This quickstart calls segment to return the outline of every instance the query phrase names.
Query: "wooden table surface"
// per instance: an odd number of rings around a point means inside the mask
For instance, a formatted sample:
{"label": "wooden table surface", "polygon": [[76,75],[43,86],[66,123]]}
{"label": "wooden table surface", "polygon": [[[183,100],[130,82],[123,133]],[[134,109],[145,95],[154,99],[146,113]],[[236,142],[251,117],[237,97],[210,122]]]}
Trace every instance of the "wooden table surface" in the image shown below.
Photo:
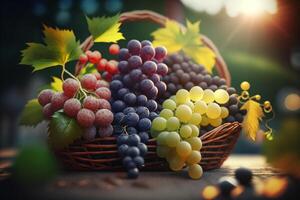
{"label": "wooden table surface", "polygon": [[193,180],[189,179],[186,171],[176,173],[174,172],[142,172],[137,180],[129,180],[125,178],[125,173],[101,172],[75,172],[65,173],[60,175],[46,185],[34,191],[33,194],[34,198],[45,199],[73,199],[71,200],[87,199],[91,200],[95,199],[99,199],[103,200],[108,199],[170,199],[174,200],[179,199],[200,199],[200,193],[204,186],[217,183],[221,177],[233,177],[234,170],[242,166],[249,168],[253,171],[255,185],[259,186],[264,178],[275,175],[277,173],[274,169],[267,165],[263,157],[256,155],[231,155],[221,168],[216,170],[212,170],[204,173],[203,177],[199,180]]}

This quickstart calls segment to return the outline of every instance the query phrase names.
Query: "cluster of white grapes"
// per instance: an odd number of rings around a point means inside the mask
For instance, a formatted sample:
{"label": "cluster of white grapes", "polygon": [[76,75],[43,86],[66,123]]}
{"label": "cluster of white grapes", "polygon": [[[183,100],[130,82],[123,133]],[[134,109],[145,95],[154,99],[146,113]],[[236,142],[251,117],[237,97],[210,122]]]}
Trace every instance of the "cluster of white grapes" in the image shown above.
{"label": "cluster of white grapes", "polygon": [[202,169],[200,165],[201,157],[200,150],[202,146],[201,140],[199,137],[200,127],[210,124],[215,127],[216,127],[222,124],[222,119],[227,117],[229,112],[227,108],[220,106],[227,103],[229,99],[229,95],[225,89],[219,89],[213,92],[213,91],[209,89],[203,90],[200,86],[195,86],[190,89],[190,91],[183,89],[178,90],[176,94],[163,102],[163,108],[158,116],[153,120],[151,130],[152,137],[157,138],[157,153],[159,157],[166,158],[169,164],[170,169],[174,171],[178,171],[188,165],[188,172],[190,177],[194,179],[199,179],[202,175]]}

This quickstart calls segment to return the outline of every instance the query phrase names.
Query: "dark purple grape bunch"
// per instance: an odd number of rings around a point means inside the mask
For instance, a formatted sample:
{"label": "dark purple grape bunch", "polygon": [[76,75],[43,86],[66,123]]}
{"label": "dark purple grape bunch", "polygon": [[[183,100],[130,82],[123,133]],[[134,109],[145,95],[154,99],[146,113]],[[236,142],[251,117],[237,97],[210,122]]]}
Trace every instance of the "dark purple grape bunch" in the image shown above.
{"label": "dark purple grape bunch", "polygon": [[114,127],[114,133],[117,137],[118,152],[122,159],[124,168],[127,170],[129,178],[136,178],[139,174],[139,170],[144,164],[144,157],[147,152],[147,148],[146,144],[149,138],[149,133],[151,126],[151,121],[158,116],[156,112],[158,107],[158,105],[155,99],[166,91],[166,84],[161,81],[161,76],[167,75],[168,69],[167,65],[161,62],[165,57],[167,52],[164,47],[160,47],[154,48],[149,40],[148,42],[147,40],[140,42],[136,40],[132,40],[128,42],[127,48],[120,49],[119,56],[120,60],[118,66],[120,73],[114,76],[113,80],[110,84],[110,88],[112,92],[111,104],[114,115],[114,119],[113,123]]}
{"label": "dark purple grape bunch", "polygon": [[[167,85],[167,91],[162,98],[160,98],[158,102],[160,103],[166,99],[170,98],[170,96],[175,95],[178,90],[184,88],[182,89],[190,90],[194,86],[200,86],[203,90],[208,89],[215,91],[218,89],[223,89],[227,91],[230,96],[229,102],[222,106],[228,107],[229,112],[229,116],[224,119],[225,122],[233,122],[235,121],[242,122],[244,117],[246,113],[246,110],[240,110],[241,105],[238,99],[238,95],[236,89],[232,87],[227,87],[225,79],[218,76],[213,76],[209,73],[206,70],[202,65],[194,63],[191,58],[181,53],[178,53],[167,56],[164,60],[164,62],[169,68],[168,75],[163,76],[163,80]],[[203,134],[215,128],[210,125],[206,126],[201,126],[201,134]]]}
{"label": "dark purple grape bunch", "polygon": [[63,91],[61,92],[56,92],[50,89],[46,89],[40,92],[38,96],[38,101],[43,108],[43,114],[45,118],[50,120],[55,112],[62,112],[68,117],[76,119],[76,121],[83,129],[82,137],[86,140],[92,140],[97,136],[104,137],[111,136],[113,132],[112,121],[113,123],[113,115],[109,101],[111,97],[111,93],[108,85],[104,84],[100,79],[99,73],[95,73],[93,74],[86,74],[79,80],[69,78],[63,81],[62,87]]}

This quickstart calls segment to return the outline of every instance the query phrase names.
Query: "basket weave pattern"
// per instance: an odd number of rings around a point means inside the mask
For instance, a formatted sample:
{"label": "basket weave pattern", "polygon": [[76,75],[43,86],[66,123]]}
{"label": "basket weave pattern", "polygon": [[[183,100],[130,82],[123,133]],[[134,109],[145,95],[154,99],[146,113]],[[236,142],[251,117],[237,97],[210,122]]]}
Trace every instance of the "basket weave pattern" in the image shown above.
{"label": "basket weave pattern", "polygon": [[[116,137],[108,137],[106,138],[97,138],[92,141],[86,142],[88,141],[79,140],[70,145],[66,148],[60,151],[56,152],[57,157],[60,159],[66,168],[76,170],[110,170],[122,170],[122,163],[117,151]],[[236,142],[240,134],[241,126],[237,121],[233,123],[226,123],[200,136],[203,145],[201,150],[200,150],[202,157],[200,164],[204,170],[207,170],[219,168],[228,157]],[[167,22],[167,18],[159,14],[146,10],[123,13],[119,18],[122,23],[134,21],[150,21],[162,26]],[[150,139],[147,144],[148,152],[145,158],[145,166],[142,170],[168,170],[168,166],[166,161],[157,157],[156,152],[156,143],[154,139]],[[201,35],[201,39],[204,44],[215,52],[216,58],[216,68],[220,77],[224,78],[228,86],[230,87],[231,77],[225,62],[216,47],[210,39],[203,35]],[[91,35],[80,45],[84,52],[93,46],[93,39]],[[79,74],[81,67],[78,63],[75,68],[75,74]]]}

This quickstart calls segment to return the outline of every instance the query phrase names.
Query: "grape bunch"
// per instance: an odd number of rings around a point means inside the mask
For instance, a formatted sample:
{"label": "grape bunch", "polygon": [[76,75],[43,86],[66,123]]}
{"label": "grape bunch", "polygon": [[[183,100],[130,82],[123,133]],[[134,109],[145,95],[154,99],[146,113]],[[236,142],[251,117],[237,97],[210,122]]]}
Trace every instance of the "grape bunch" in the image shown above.
{"label": "grape bunch", "polygon": [[157,115],[156,111],[158,106],[155,100],[157,96],[163,94],[166,90],[166,84],[160,80],[160,75],[164,75],[167,74],[168,69],[166,65],[159,62],[163,60],[167,52],[165,48],[161,47],[154,48],[149,40],[140,42],[136,40],[132,40],[128,42],[127,48],[120,49],[119,54],[119,61],[118,68],[120,74],[115,75],[110,83],[110,89],[112,92],[111,106],[115,117],[113,122],[114,128],[114,133],[117,137],[118,152],[122,159],[124,168],[127,170],[129,178],[136,178],[139,174],[139,170],[144,164],[144,156],[147,152],[147,148],[146,144],[149,138],[149,133],[151,126],[151,122]]}
{"label": "grape bunch", "polygon": [[43,114],[45,118],[50,119],[55,112],[62,110],[64,114],[72,118],[76,119],[77,123],[83,128],[83,138],[86,140],[91,140],[95,138],[97,134],[101,137],[106,137],[112,135],[113,131],[112,123],[113,121],[113,115],[109,101],[111,97],[111,93],[109,89],[100,79],[100,73],[95,73],[93,74],[86,74],[81,77],[80,81],[77,79],[69,78],[63,81],[62,92],[55,92],[50,89],[46,89],[40,92],[38,96],[38,101],[43,108]]}
{"label": "grape bunch", "polygon": [[[163,77],[163,81],[167,84],[167,91],[161,99],[160,97],[160,103],[173,95],[175,95],[178,90],[183,89],[190,90],[194,86],[200,86],[203,90],[212,91],[210,93],[216,92],[218,89],[226,90],[229,95],[229,99],[226,103],[222,104],[222,108],[224,120],[224,122],[233,122],[235,121],[242,122],[243,118],[246,113],[246,110],[240,110],[241,106],[235,88],[227,86],[225,79],[209,74],[202,65],[196,64],[188,57],[179,53],[168,56],[164,59],[164,63],[169,66],[169,71],[167,75]],[[204,118],[203,123],[203,127],[201,130],[202,134],[213,129],[218,122],[208,123]]]}
{"label": "grape bunch", "polygon": [[[118,65],[118,62],[115,60],[108,60],[104,58],[102,58],[102,55],[98,50],[92,51],[89,50],[85,52],[85,54],[80,55],[79,60],[79,64],[83,67],[85,67],[90,64],[95,65],[95,67],[101,74],[103,79],[109,82],[111,81],[113,76],[118,73],[119,73],[117,65]],[[116,44],[112,44],[109,48],[109,52],[110,54],[115,55],[119,53],[119,46]]]}
{"label": "grape bunch", "polygon": [[[158,117],[153,120],[151,132],[153,137],[157,138],[157,153],[159,157],[166,158],[169,164],[170,169],[177,172],[187,165],[189,167],[188,172],[189,176],[194,179],[199,179],[202,175],[203,172],[201,166],[198,164],[201,160],[200,150],[202,146],[201,140],[199,137],[199,128],[206,110],[203,111],[204,106],[208,106],[205,101],[208,96],[204,96],[204,92],[200,86],[193,86],[190,91],[184,89],[180,89],[173,98],[167,99],[162,104],[163,108]],[[208,113],[216,118],[220,116],[220,110],[216,114],[215,106],[214,104]]]}

